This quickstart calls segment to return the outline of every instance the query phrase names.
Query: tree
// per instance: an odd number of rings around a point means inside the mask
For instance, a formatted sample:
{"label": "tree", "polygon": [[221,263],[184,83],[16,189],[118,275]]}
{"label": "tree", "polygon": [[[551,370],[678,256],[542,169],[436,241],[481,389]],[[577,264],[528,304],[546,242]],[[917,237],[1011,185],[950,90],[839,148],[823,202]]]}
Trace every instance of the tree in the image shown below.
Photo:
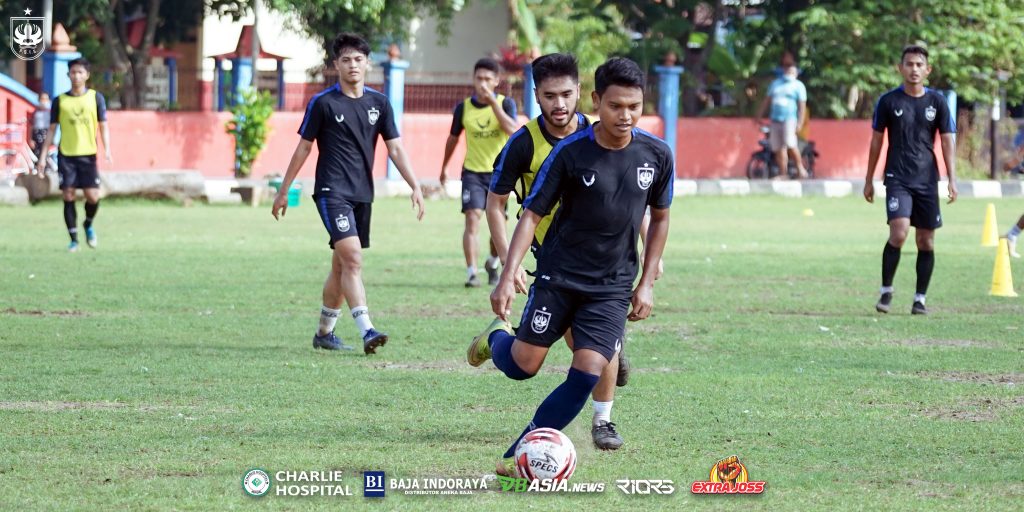
{"label": "tree", "polygon": [[[662,52],[662,55],[655,55],[653,62],[660,62],[664,54],[670,52],[682,57],[680,63],[687,69],[683,76],[682,109],[684,115],[695,115],[701,111],[701,99],[706,97],[708,86],[708,63],[717,45],[715,33],[718,26],[734,8],[726,6],[724,0],[704,2],[697,0],[666,0],[658,2],[636,2],[628,0],[604,0],[600,3],[616,5],[624,16],[625,25],[640,35],[641,51],[647,54]],[[742,7],[746,2],[739,2]]]}
{"label": "tree", "polygon": [[442,37],[446,37],[452,16],[461,8],[466,0],[365,0],[361,1],[343,0],[264,0],[264,5],[281,12],[293,13],[301,28],[309,35],[322,40],[327,57],[330,57],[330,44],[336,34],[343,32],[352,32],[360,34],[373,44],[405,39],[409,35],[410,21],[417,17],[429,15],[438,19],[438,29]]}
{"label": "tree", "polygon": [[630,40],[623,27],[623,18],[616,8],[610,5],[600,5],[600,0],[558,0],[518,0],[519,9],[517,20],[520,36],[519,47],[526,52],[535,48],[542,54],[557,52],[568,52],[575,55],[579,63],[581,84],[581,103],[578,108],[585,112],[593,108],[589,92],[593,89],[593,71],[610,56],[628,53]]}
{"label": "tree", "polygon": [[[1002,84],[1010,102],[1024,100],[1024,45],[1020,42],[1024,29],[1024,0],[950,2],[942,0],[867,1],[835,0],[818,3],[792,16],[802,28],[806,43],[802,57],[809,76],[809,87],[828,99],[823,105],[828,113],[837,117],[869,115],[875,97],[899,83],[900,79],[894,67],[898,63],[902,47],[908,44],[922,44],[928,48],[933,71],[929,81],[932,88],[954,89],[962,100],[989,103]],[[1011,78],[1003,84],[998,78],[1001,74]]]}

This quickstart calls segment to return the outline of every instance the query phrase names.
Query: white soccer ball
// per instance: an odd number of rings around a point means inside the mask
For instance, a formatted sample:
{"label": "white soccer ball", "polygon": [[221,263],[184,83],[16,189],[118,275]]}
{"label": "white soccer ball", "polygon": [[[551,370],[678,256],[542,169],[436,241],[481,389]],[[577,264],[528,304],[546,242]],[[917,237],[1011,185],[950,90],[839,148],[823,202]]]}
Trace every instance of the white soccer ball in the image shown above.
{"label": "white soccer ball", "polygon": [[560,431],[552,428],[540,428],[531,431],[521,440],[515,451],[515,463],[517,474],[521,477],[531,480],[568,480],[575,470],[577,459],[576,449],[570,439]]}

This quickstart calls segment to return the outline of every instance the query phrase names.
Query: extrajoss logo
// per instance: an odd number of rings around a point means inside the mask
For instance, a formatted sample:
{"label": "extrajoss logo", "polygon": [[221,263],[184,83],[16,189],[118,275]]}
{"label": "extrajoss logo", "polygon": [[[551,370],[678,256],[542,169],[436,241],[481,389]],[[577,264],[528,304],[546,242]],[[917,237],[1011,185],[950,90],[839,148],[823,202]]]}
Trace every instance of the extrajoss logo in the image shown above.
{"label": "extrajoss logo", "polygon": [[385,472],[381,471],[366,471],[363,473],[364,485],[364,497],[377,497],[381,498],[385,497]]}
{"label": "extrajoss logo", "polygon": [[271,482],[269,475],[261,469],[252,469],[245,474],[242,481],[243,490],[248,494],[255,497],[259,497],[264,495],[270,490]]}
{"label": "extrajoss logo", "polygon": [[750,481],[748,471],[735,455],[717,461],[711,468],[708,481],[695,481],[691,487],[691,492],[695,494],[760,494],[764,491],[765,481]]}

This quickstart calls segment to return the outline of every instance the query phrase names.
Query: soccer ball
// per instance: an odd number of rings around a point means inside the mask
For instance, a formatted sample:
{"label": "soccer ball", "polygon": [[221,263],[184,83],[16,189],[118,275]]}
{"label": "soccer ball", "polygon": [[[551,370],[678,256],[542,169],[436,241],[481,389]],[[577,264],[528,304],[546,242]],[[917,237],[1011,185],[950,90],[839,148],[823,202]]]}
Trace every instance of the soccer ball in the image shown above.
{"label": "soccer ball", "polygon": [[568,480],[575,470],[577,459],[576,449],[570,439],[560,431],[552,428],[538,428],[527,433],[516,448],[515,455],[515,465],[518,476],[532,480]]}

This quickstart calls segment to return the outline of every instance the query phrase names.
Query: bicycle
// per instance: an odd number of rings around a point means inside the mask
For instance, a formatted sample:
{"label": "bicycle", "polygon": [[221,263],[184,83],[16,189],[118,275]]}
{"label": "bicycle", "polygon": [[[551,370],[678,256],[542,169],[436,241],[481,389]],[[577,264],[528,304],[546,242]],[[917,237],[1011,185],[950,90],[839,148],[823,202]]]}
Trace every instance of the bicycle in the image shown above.
{"label": "bicycle", "polygon": [[56,149],[52,147],[47,149],[46,156],[46,164],[42,173],[36,173],[36,166],[40,157],[28,145],[24,126],[25,122],[0,124],[0,186],[21,187],[26,188],[31,203],[35,203],[47,196],[50,191],[51,176],[56,175],[57,166]]}
{"label": "bicycle", "polygon": [[[780,173],[770,145],[770,127],[761,125],[760,130],[764,136],[758,142],[760,149],[752,153],[746,169],[748,179],[769,179],[777,177]],[[814,141],[800,140],[798,146],[804,166],[808,174],[807,178],[814,178],[815,159],[820,155],[816,150]],[[798,175],[795,163],[791,158],[788,162],[787,176],[791,179],[796,179]]]}

